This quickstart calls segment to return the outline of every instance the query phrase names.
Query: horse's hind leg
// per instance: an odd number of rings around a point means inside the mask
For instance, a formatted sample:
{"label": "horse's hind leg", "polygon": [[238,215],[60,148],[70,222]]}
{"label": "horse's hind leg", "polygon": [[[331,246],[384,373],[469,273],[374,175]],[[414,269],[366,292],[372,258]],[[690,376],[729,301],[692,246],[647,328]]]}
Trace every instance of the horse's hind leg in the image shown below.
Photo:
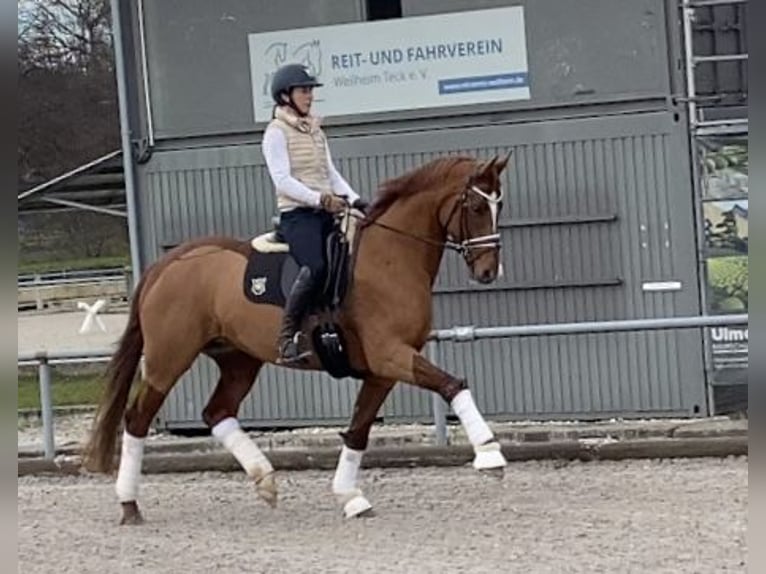
{"label": "horse's hind leg", "polygon": [[145,352],[145,372],[139,391],[124,416],[125,426],[122,438],[122,446],[120,462],[115,489],[123,511],[122,524],[143,524],[143,518],[137,503],[145,440],[152,422],[163,403],[167,395],[180,377],[191,365],[199,351],[191,344],[187,344],[184,350],[175,349],[172,353],[169,348],[161,351],[157,346],[148,342]]}
{"label": "horse's hind leg", "polygon": [[115,489],[123,510],[122,524],[143,524],[143,518],[139,510],[137,502],[143,456],[144,442],[152,421],[165,399],[165,395],[151,386],[144,380],[141,384],[139,392],[125,414],[125,427],[122,439],[122,451]]}
{"label": "horse's hind leg", "polygon": [[358,393],[351,422],[348,431],[341,433],[344,444],[340,454],[333,482],[333,492],[344,509],[344,514],[347,518],[369,514],[372,507],[357,485],[359,471],[363,455],[367,448],[370,429],[378,413],[386,398],[395,384],[393,380],[370,377],[365,379]]}
{"label": "horse's hind leg", "polygon": [[220,378],[212,395],[202,414],[203,420],[211,429],[213,435],[237,460],[246,472],[255,481],[257,494],[273,507],[277,502],[277,492],[272,465],[260,449],[241,428],[237,416],[241,402],[249,392],[263,363],[240,351],[229,351],[212,356],[220,368]]}

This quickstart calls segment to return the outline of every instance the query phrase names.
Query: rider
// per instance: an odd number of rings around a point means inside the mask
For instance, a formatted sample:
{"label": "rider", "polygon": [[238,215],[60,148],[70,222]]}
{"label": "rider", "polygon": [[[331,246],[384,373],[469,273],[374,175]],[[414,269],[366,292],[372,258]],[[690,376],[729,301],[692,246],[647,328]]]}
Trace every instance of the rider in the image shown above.
{"label": "rider", "polygon": [[280,363],[289,363],[301,360],[309,353],[299,353],[298,336],[302,319],[318,287],[322,284],[326,270],[324,251],[325,240],[333,227],[333,214],[341,212],[349,205],[363,211],[366,205],[335,168],[319,118],[310,114],[314,88],[322,85],[303,65],[289,64],[278,69],[272,78],[271,94],[275,104],[272,120],[264,132],[262,149],[269,172],[276,189],[281,232],[300,268],[285,305],[278,346]]}

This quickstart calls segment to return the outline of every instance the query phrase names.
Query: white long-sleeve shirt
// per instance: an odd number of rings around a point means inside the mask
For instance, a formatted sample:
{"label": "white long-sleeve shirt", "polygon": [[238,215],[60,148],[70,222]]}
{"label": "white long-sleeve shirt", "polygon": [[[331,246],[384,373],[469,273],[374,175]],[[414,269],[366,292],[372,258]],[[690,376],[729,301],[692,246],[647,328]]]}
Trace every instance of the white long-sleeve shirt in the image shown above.
{"label": "white long-sleeve shirt", "polygon": [[[265,130],[262,142],[262,150],[272,180],[279,192],[296,201],[310,206],[319,207],[321,194],[311,189],[291,175],[290,161],[285,134],[278,127],[270,126]],[[360,197],[350,186],[337,170],[334,164],[328,147],[327,152],[328,168],[331,186],[335,194],[346,198],[348,202],[352,203]]]}

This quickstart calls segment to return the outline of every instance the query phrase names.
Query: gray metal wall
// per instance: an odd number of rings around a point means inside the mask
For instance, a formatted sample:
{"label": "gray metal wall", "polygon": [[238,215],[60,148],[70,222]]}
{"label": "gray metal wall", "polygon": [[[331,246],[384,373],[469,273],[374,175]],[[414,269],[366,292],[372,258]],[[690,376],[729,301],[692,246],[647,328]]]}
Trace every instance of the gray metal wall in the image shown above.
{"label": "gray metal wall", "polygon": [[[490,287],[470,287],[462,263],[448,253],[436,286],[436,327],[545,323],[699,314],[699,301],[689,160],[684,112],[671,106],[669,95],[678,79],[669,64],[677,39],[666,23],[666,3],[661,0],[584,0],[578,3],[541,0],[526,4],[533,100],[430,113],[335,119],[327,128],[336,162],[355,188],[368,197],[380,182],[446,153],[465,152],[482,156],[514,150],[505,181],[507,200],[502,219],[505,277]],[[246,31],[355,20],[364,15],[355,2],[328,4],[310,15],[316,22],[296,22],[261,13],[242,1],[178,3],[158,0],[146,3],[150,72],[158,143],[151,160],[139,169],[143,249],[149,262],[182,240],[214,232],[246,238],[268,227],[275,210],[272,187],[260,152],[260,128],[251,121],[249,79],[227,84],[225,79],[247,71]],[[494,419],[671,415],[706,412],[701,337],[696,331],[546,337],[443,346],[438,362],[469,380],[481,408]],[[347,422],[358,383],[266,367],[239,414],[249,424],[265,426]],[[171,395],[161,414],[161,424],[170,427],[199,426],[200,414],[218,374],[210,362],[201,358]],[[386,420],[430,420],[431,396],[402,384],[383,408]],[[402,3],[405,14],[505,5],[509,2],[423,1]],[[650,294],[642,290],[643,281],[680,280],[682,291]],[[226,27],[222,14],[234,14],[239,37]]]}
{"label": "gray metal wall", "polygon": [[248,47],[247,34],[286,28],[306,27],[357,21],[361,20],[361,0],[286,0],[272,1],[232,0],[144,0],[148,62],[148,75],[157,137],[209,134],[253,128]]}
{"label": "gray metal wall", "polygon": [[[698,310],[690,187],[684,171],[686,143],[671,113],[652,113],[451,130],[448,140],[428,132],[342,138],[333,145],[340,167],[357,190],[372,190],[382,181],[443,153],[465,152],[485,156],[511,149],[515,152],[506,177],[507,202],[501,222],[506,276],[488,288],[469,287],[462,261],[448,254],[436,286],[436,326],[529,324],[697,314]],[[700,334],[681,332],[572,336],[448,346],[440,360],[452,371],[469,378],[484,411],[501,419],[534,416],[603,416],[615,414],[683,414],[705,411]],[[244,237],[266,227],[274,207],[266,170],[256,145],[160,153],[147,171],[148,209],[154,222],[154,254],[185,239],[208,233],[224,233]],[[356,386],[317,375],[294,377],[280,369],[267,369],[242,412],[243,419],[259,424],[292,424],[343,419],[349,415]],[[208,363],[171,397],[165,415],[168,424],[196,423],[215,377],[214,368]],[[402,389],[383,411],[391,419],[429,419],[430,399],[422,392]],[[643,281],[681,280],[683,291],[663,293],[643,292]]]}
{"label": "gray metal wall", "polygon": [[[364,9],[360,0],[284,0],[279,2],[239,0],[144,0],[148,76],[156,137],[167,138],[252,131],[264,127],[253,122],[247,33],[364,21]],[[665,27],[665,0],[537,0],[529,2],[450,0],[403,1],[403,13],[410,16],[524,4],[525,14],[532,100],[482,106],[481,110],[523,110],[560,105],[579,105],[664,97],[670,90]],[[457,107],[404,113],[372,114],[361,119],[352,115],[328,119],[329,125],[388,120],[404,120],[479,111],[475,108]]]}

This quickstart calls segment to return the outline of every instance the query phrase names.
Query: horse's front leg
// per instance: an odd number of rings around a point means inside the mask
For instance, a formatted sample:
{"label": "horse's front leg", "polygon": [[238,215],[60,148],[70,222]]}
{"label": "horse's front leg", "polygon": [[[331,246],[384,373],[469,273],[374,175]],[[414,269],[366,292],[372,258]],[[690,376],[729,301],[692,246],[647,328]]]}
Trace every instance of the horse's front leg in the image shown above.
{"label": "horse's front leg", "polygon": [[351,422],[348,430],[341,433],[344,444],[340,454],[333,482],[333,491],[343,508],[344,514],[347,518],[371,514],[372,506],[357,486],[359,471],[363,455],[367,448],[370,429],[384,401],[395,384],[394,380],[372,377],[365,379],[358,393]]}
{"label": "horse's front leg", "polygon": [[505,468],[506,461],[501,451],[500,445],[478,409],[464,379],[459,379],[435,366],[411,347],[402,345],[394,348],[380,349],[374,354],[368,352],[368,359],[372,370],[377,374],[395,380],[405,381],[437,393],[450,405],[460,421],[473,447],[475,455],[473,465],[478,471]]}

